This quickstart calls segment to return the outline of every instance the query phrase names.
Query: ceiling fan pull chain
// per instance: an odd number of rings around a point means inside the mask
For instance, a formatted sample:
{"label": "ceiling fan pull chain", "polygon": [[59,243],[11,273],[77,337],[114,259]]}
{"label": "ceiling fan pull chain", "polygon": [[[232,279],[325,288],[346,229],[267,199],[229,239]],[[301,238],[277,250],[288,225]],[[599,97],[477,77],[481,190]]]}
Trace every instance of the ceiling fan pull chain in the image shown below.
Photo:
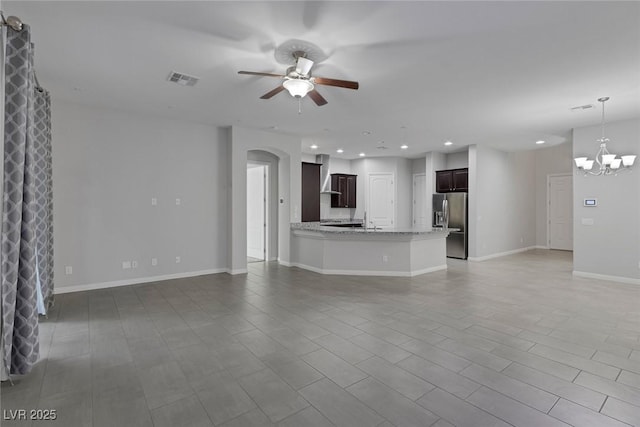
{"label": "ceiling fan pull chain", "polygon": [[298,114],[301,114],[302,112],[301,106],[301,102],[302,98],[299,97],[298,100],[298,105],[299,103],[298,108],[299,106],[298,110]]}

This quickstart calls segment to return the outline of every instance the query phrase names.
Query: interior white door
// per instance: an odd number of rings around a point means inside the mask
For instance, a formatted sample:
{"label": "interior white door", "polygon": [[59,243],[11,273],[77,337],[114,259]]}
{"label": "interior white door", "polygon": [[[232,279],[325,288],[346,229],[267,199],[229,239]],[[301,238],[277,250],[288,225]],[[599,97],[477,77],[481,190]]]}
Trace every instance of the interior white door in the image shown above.
{"label": "interior white door", "polygon": [[247,165],[247,256],[261,260],[265,260],[265,245],[266,223],[265,207],[266,201],[265,183],[266,166]]}
{"label": "interior white door", "polygon": [[572,180],[572,175],[563,175],[561,176],[549,176],[548,195],[548,205],[549,209],[548,222],[549,244],[550,249],[573,250],[573,203]]}
{"label": "interior white door", "polygon": [[413,223],[414,227],[426,227],[428,224],[426,192],[426,174],[422,173],[423,174],[414,174],[413,179]]}
{"label": "interior white door", "polygon": [[395,198],[394,175],[391,173],[369,173],[367,221],[369,222],[368,226],[373,226],[387,228],[394,227],[395,221]]}

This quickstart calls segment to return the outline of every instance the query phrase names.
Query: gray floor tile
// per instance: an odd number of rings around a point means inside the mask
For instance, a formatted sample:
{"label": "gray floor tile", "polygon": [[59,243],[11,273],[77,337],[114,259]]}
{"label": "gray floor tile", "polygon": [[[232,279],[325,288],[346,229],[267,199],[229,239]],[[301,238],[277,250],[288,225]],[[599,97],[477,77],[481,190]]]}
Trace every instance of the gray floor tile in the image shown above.
{"label": "gray floor tile", "polygon": [[288,417],[279,423],[278,422],[278,427],[332,427],[335,425],[331,422],[312,406],[309,406],[301,411]]}
{"label": "gray floor tile", "polygon": [[539,356],[530,352],[525,352],[506,346],[500,345],[493,350],[492,353],[504,358],[535,369],[558,377],[567,381],[573,381],[580,371],[577,368]]}
{"label": "gray floor tile", "polygon": [[481,385],[454,372],[421,358],[417,356],[412,356],[397,364],[398,366],[432,384],[463,399],[467,397]]}
{"label": "gray floor tile", "polygon": [[550,393],[529,385],[525,383],[489,369],[477,365],[473,365],[461,372],[461,375],[465,376],[487,387],[497,391],[527,405],[546,413],[551,409],[558,399],[558,397]]}
{"label": "gray floor tile", "polygon": [[597,351],[592,359],[599,362],[614,366],[619,367],[625,370],[640,374],[640,361],[636,361],[628,358],[614,355],[601,351]]}
{"label": "gray floor tile", "polygon": [[328,334],[313,340],[318,344],[349,363],[356,364],[373,356],[373,354],[363,348],[356,345],[345,339],[333,334]]}
{"label": "gray floor tile", "polygon": [[574,381],[575,383],[626,402],[633,404],[640,402],[640,390],[630,386],[610,380],[582,371]]}
{"label": "gray floor tile", "polygon": [[427,392],[432,390],[435,386],[419,378],[403,369],[377,357],[374,357],[355,365],[359,368],[379,381],[412,400],[416,400]]}
{"label": "gray floor tile", "polygon": [[58,426],[62,427],[91,425],[92,421],[92,413],[93,407],[91,393],[74,391],[67,393],[62,393],[51,396],[47,396],[43,395],[37,405],[30,406],[24,409],[32,409],[36,408],[45,409],[56,409],[56,420],[45,420],[33,421],[32,426]]}
{"label": "gray floor tile", "polygon": [[640,375],[636,374],[632,372],[626,371],[623,370],[615,381],[640,389]]}
{"label": "gray floor tile", "polygon": [[292,387],[297,390],[318,380],[324,377],[321,373],[302,360],[286,361],[280,361],[266,362],[267,366]]}
{"label": "gray floor tile", "polygon": [[193,391],[176,361],[157,365],[140,370],[139,374],[144,392],[149,408],[153,409],[182,399],[191,395]]}
{"label": "gray floor tile", "polygon": [[599,411],[607,396],[584,387],[558,378],[519,364],[514,363],[501,372],[513,378],[574,402],[596,411]]}
{"label": "gray floor tile", "polygon": [[263,370],[239,379],[239,383],[243,388],[258,405],[263,412],[269,417],[271,421],[277,422],[295,413],[308,406],[308,403],[292,388],[272,371],[268,369]]}
{"label": "gray floor tile", "polygon": [[300,392],[306,400],[322,413],[325,417],[338,426],[351,427],[349,426],[358,427],[377,426],[385,420],[360,401],[328,379],[323,379],[312,384],[300,390]]}
{"label": "gray floor tile", "polygon": [[173,427],[177,426],[190,427],[212,427],[213,425],[197,396],[195,394],[191,396],[153,410],[152,412],[153,424],[154,427]]}
{"label": "gray floor tile", "polygon": [[[468,332],[473,334],[507,346],[515,348],[522,351],[526,351],[534,345],[534,342],[530,341],[497,331],[481,326],[474,325],[466,330]],[[524,331],[523,334],[528,331]]]}
{"label": "gray floor tile", "polygon": [[436,346],[472,362],[492,369],[499,372],[513,362],[511,361],[482,350],[477,349],[451,339],[447,339],[437,344]]}
{"label": "gray floor tile", "polygon": [[416,340],[414,340],[401,345],[402,348],[411,352],[427,360],[442,366],[452,371],[459,372],[467,367],[472,363],[468,360],[457,356],[450,352],[443,350],[432,345]]}
{"label": "gray floor tile", "polygon": [[437,387],[416,402],[433,413],[443,418],[447,421],[458,427],[508,427],[509,424],[478,408],[438,388]]}
{"label": "gray floor tile", "polygon": [[117,427],[129,425],[134,426],[149,427],[153,426],[151,415],[144,394],[140,391],[135,389],[131,390],[124,388],[114,388],[105,391],[98,389],[93,392],[93,427]]}
{"label": "gray floor tile", "polygon": [[497,345],[496,343],[481,337],[458,330],[449,326],[442,326],[437,329],[434,332],[464,344],[484,351],[491,352]]}
{"label": "gray floor tile", "polygon": [[177,362],[188,380],[191,381],[199,379],[212,373],[222,371],[224,367],[210,347],[204,344],[197,344],[197,345],[178,348],[171,350],[175,361]]}
{"label": "gray floor tile", "polygon": [[574,403],[568,401],[561,398],[554,407],[548,414],[563,421],[572,426],[591,427],[627,427],[627,425],[623,423]]}
{"label": "gray floor tile", "polygon": [[269,419],[260,409],[256,408],[225,423],[220,426],[223,427],[267,427],[276,426]]}
{"label": "gray floor tile", "polygon": [[314,368],[337,384],[342,387],[346,387],[367,377],[367,374],[324,349],[321,349],[303,356],[302,359]]}
{"label": "gray floor tile", "polygon": [[371,335],[381,339],[395,345],[399,345],[406,342],[414,338],[409,336],[383,325],[373,322],[369,321],[358,325],[357,328]]}
{"label": "gray floor tile", "polygon": [[384,359],[392,363],[396,363],[410,356],[411,353],[401,348],[366,333],[363,333],[355,337],[351,338],[351,342]]}
{"label": "gray floor tile", "polygon": [[440,418],[399,393],[370,377],[347,388],[348,391],[388,420],[394,425],[398,427],[429,426],[435,423]]}
{"label": "gray floor tile", "polygon": [[529,350],[529,352],[570,366],[577,369],[586,371],[605,378],[614,379],[619,375],[620,369],[610,365],[596,361],[595,359],[589,359],[557,349],[538,344],[537,344]]}
{"label": "gray floor tile", "polygon": [[504,395],[485,387],[482,387],[467,398],[467,401],[495,416],[515,426],[524,427],[538,427],[542,426],[549,427],[569,427],[571,426],[532,408],[516,401]]}
{"label": "gray floor tile", "polygon": [[199,399],[213,423],[217,425],[237,417],[257,407],[253,401],[232,376],[226,373],[214,373],[191,384]]}
{"label": "gray floor tile", "polygon": [[636,426],[640,425],[640,406],[630,404],[611,397],[608,397],[601,411],[601,413],[615,419],[626,423],[633,426]]}
{"label": "gray floor tile", "polygon": [[591,358],[596,350],[592,348],[587,347],[572,343],[565,340],[546,335],[538,334],[528,331],[524,331],[518,336],[527,340],[550,347],[585,358]]}
{"label": "gray floor tile", "polygon": [[[29,375],[15,378],[14,388],[2,383],[2,408],[36,408],[43,401],[64,411],[58,425],[151,425],[151,410],[168,418],[184,409],[198,421],[198,410],[190,411],[188,402],[195,403],[194,391],[212,423],[245,426],[274,425],[239,384],[239,380],[269,367],[278,380],[264,382],[280,389],[310,390],[324,414],[309,405],[281,420],[284,425],[366,424],[392,427],[392,423],[329,380],[298,356],[324,348],[330,356],[315,361],[341,385],[386,390],[390,395],[380,407],[393,413],[406,402],[391,390],[415,399],[440,417],[435,426],[504,424],[501,420],[461,399],[478,399],[486,409],[519,424],[528,422],[520,417],[535,410],[516,400],[523,396],[498,394],[453,371],[469,360],[493,373],[513,361],[500,372],[510,379],[568,401],[555,406],[556,414],[578,423],[618,421],[638,426],[640,341],[637,287],[613,286],[607,282],[573,278],[570,252],[536,250],[477,263],[449,260],[449,270],[408,278],[325,276],[272,263],[250,263],[247,276],[220,274],[59,295],[48,319],[40,322],[41,360]],[[513,391],[503,380],[474,377],[506,393]],[[410,345],[430,362],[400,347]],[[424,383],[438,386],[420,397]],[[347,382],[339,375],[344,369],[353,376]],[[368,373],[352,365],[363,363]],[[371,402],[380,397],[372,391]],[[187,415],[174,415],[185,421]],[[338,361],[338,370],[330,361]]]}

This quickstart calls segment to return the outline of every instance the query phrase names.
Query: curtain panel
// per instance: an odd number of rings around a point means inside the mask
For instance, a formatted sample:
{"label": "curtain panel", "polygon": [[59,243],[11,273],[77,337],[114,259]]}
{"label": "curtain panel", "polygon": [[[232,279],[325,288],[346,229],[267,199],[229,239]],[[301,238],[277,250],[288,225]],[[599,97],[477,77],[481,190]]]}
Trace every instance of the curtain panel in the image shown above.
{"label": "curtain panel", "polygon": [[0,289],[2,317],[2,362],[9,374],[27,374],[38,360],[39,354],[38,325],[38,312],[45,314],[53,296],[53,258],[50,101],[49,94],[36,86],[33,68],[33,48],[30,38],[30,28],[25,24],[20,32],[6,27],[5,50],[5,90],[3,208],[1,236],[2,256],[0,261],[1,279]]}

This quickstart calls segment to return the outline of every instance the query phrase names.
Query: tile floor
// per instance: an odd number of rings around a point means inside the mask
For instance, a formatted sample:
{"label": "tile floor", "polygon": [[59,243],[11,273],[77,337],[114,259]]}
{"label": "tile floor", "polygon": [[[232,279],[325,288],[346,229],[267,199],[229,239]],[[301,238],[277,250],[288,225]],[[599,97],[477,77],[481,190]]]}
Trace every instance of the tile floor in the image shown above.
{"label": "tile floor", "polygon": [[[59,295],[51,317],[41,323],[42,360],[28,377],[17,379],[15,386],[2,385],[2,406],[6,419],[8,409],[56,408],[57,420],[32,425],[91,426],[333,426],[594,426],[598,427],[640,425],[640,287],[571,277],[571,253],[539,250],[478,263],[451,260],[449,270],[410,278],[324,276],[302,270],[265,263],[250,264],[248,276],[215,275],[88,292]],[[31,424],[3,420],[2,426]]]}

